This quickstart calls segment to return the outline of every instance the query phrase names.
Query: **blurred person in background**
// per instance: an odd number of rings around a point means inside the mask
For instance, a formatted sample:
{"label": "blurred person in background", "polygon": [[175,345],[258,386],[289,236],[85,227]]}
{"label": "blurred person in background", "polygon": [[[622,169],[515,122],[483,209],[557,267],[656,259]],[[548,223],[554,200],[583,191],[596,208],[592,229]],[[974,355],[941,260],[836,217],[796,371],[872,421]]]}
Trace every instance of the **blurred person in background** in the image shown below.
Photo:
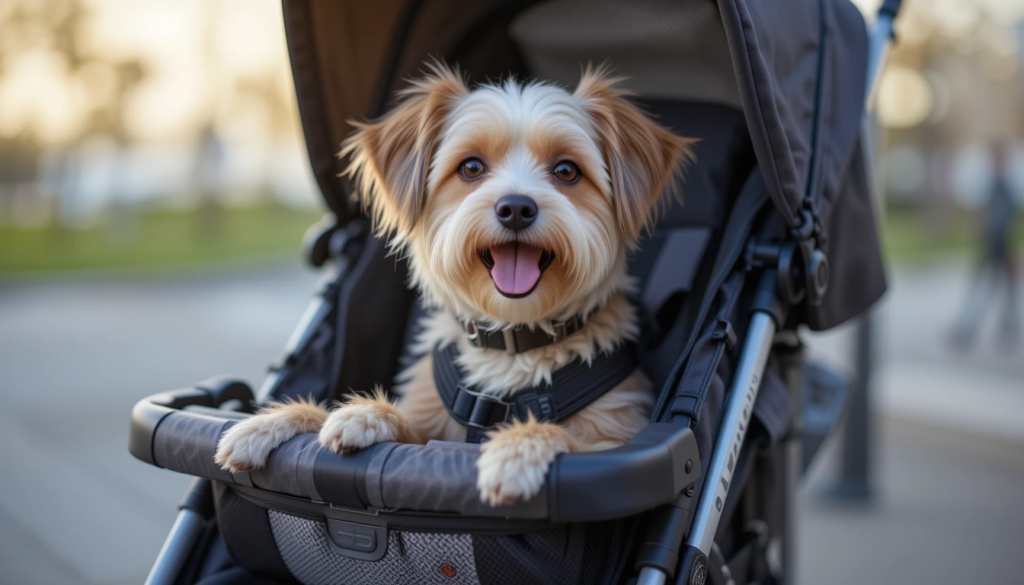
{"label": "blurred person in background", "polygon": [[992,163],[992,178],[982,217],[980,245],[981,255],[975,274],[973,286],[967,302],[954,328],[952,339],[955,346],[965,349],[971,345],[982,318],[987,298],[991,298],[999,293],[1002,284],[1006,287],[1001,317],[999,321],[999,335],[1005,349],[1012,349],[1019,340],[1020,319],[1017,308],[1017,272],[1013,236],[1019,210],[1019,206],[1014,187],[1009,177],[1009,143],[998,138],[990,143],[990,155]]}

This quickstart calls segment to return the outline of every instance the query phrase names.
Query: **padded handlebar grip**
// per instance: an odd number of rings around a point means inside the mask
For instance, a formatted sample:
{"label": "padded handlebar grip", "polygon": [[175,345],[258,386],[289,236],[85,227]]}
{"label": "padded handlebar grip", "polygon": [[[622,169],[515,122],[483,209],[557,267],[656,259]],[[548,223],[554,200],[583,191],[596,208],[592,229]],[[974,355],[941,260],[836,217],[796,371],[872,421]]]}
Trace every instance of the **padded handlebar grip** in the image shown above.
{"label": "padded handlebar grip", "polygon": [[226,377],[214,377],[201,382],[194,387],[170,391],[152,395],[138,402],[134,407],[132,413],[129,441],[129,451],[136,458],[153,465],[158,465],[154,456],[155,448],[155,436],[159,426],[166,416],[189,406],[197,406],[216,408],[231,400],[239,400],[244,408],[249,408],[253,400],[252,389],[244,382]]}
{"label": "padded handlebar grip", "polygon": [[[700,476],[700,462],[695,438],[690,428],[670,423],[651,423],[625,445],[611,450],[560,455],[553,461],[545,486],[538,495],[523,503],[493,507],[481,502],[476,488],[478,445],[451,443],[423,445],[383,443],[349,455],[337,455],[319,446],[315,434],[298,435],[272,452],[264,469],[235,476],[219,468],[212,460],[220,437],[240,417],[236,414],[204,408],[201,397],[183,392],[155,396],[140,402],[133,411],[132,454],[143,461],[184,473],[350,508],[457,514],[469,517],[545,520],[556,522],[596,521],[629,516],[668,502]],[[152,425],[154,430],[141,457],[134,438]],[[195,410],[177,410],[173,407],[184,403]],[[151,421],[159,414],[155,427]]]}

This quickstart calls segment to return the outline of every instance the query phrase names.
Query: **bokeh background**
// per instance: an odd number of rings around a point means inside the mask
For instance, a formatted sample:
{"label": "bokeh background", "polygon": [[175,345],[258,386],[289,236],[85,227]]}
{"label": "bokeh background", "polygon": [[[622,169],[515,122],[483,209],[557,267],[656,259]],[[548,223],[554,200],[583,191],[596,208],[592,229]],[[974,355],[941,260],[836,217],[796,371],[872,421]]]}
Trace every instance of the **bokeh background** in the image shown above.
{"label": "bokeh background", "polygon": [[[293,96],[278,3],[267,0],[0,0],[0,583],[141,583],[171,523],[187,478],[138,463],[126,453],[128,412],[137,398],[225,372],[258,381],[297,322],[318,276],[302,267],[299,251],[303,231],[324,213],[308,168]],[[1024,349],[1009,324],[1023,300],[1009,296],[1006,278],[980,267],[993,178],[992,143],[1005,144],[1008,162],[1004,181],[1024,209],[1024,0],[906,0],[897,27],[898,41],[879,91],[876,171],[885,244],[891,269],[891,291],[872,317],[874,367],[870,377],[869,498],[835,498],[843,457],[840,441],[830,446],[806,483],[801,501],[798,556],[802,583],[1014,583],[1024,574],[1024,509],[1017,503],[1024,479]],[[815,357],[850,375],[856,373],[856,324],[806,338]],[[958,319],[981,323],[974,336],[958,335]],[[1024,220],[1012,228],[1013,251],[1024,246]],[[878,0],[856,0],[865,14],[874,14]]]}

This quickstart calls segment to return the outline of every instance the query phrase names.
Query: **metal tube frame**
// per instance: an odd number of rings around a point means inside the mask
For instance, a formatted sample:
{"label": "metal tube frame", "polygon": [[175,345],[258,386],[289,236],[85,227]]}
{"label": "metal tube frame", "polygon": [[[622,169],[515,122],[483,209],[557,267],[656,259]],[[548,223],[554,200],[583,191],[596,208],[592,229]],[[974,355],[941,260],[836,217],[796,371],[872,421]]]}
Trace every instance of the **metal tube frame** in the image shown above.
{"label": "metal tube frame", "polygon": [[[704,583],[707,577],[707,558],[711,551],[733,476],[736,461],[745,439],[777,327],[776,317],[768,310],[754,310],[743,347],[727,397],[722,422],[713,448],[709,466],[704,475],[704,487],[695,508],[692,526],[686,541],[686,552],[680,570],[688,572],[687,583]],[[654,567],[644,567],[638,576],[637,585],[663,585],[668,577],[664,572]],[[775,278],[761,277],[772,283],[774,289]]]}
{"label": "metal tube frame", "polygon": [[[760,308],[754,312],[729,393],[721,426],[713,448],[709,469],[705,472],[704,487],[694,512],[694,520],[686,543],[691,552],[684,558],[682,571],[690,571],[687,582],[703,584],[707,575],[706,564],[717,532],[732,479],[736,459],[744,442],[763,374],[778,326],[777,318],[770,309]],[[868,74],[865,99],[868,112],[873,108],[879,85],[879,73],[887,59],[893,36],[893,23],[900,6],[899,0],[887,0],[879,11],[869,42]],[[668,577],[665,573],[653,567],[645,567],[638,576],[637,585],[663,585]],[[787,468],[799,464],[795,459],[799,452],[795,449],[787,455]],[[797,467],[787,470],[787,489],[795,489],[792,473]],[[794,570],[791,551],[787,551],[786,572]],[[793,575],[783,575],[785,582],[792,583]],[[787,518],[787,524],[793,524],[794,518]],[[791,507],[793,503],[790,498],[786,507]],[[784,546],[791,547],[793,543],[787,542]]]}
{"label": "metal tube frame", "polygon": [[144,585],[174,585],[201,535],[204,528],[205,520],[197,511],[182,507],[156,559],[146,580]]}
{"label": "metal tube frame", "polygon": [[[713,451],[710,467],[706,472],[703,491],[695,509],[692,528],[687,539],[687,545],[698,550],[705,558],[696,560],[694,565],[704,563],[714,541],[732,477],[733,465],[742,445],[759,389],[760,382],[777,327],[776,321],[768,311],[756,311],[753,316],[735,376],[727,398],[726,410]],[[900,0],[886,0],[880,8],[869,38],[865,110],[869,112],[873,111],[880,83],[880,73],[887,61],[893,38],[893,23],[900,6]],[[662,585],[668,576],[654,567],[644,567],[638,578],[637,585]],[[799,464],[796,459],[800,451],[794,449],[786,454],[786,489],[796,489],[792,475]],[[795,564],[792,551],[786,551],[785,573],[791,572]],[[788,517],[786,530],[791,538],[795,518]],[[787,515],[791,517],[792,497],[786,503]],[[786,583],[793,583],[793,576],[789,574],[782,576]],[[792,547],[792,542],[786,542],[783,546]]]}
{"label": "metal tube frame", "polygon": [[[790,398],[792,422],[787,436],[781,444],[782,454],[780,470],[782,485],[779,501],[781,522],[780,534],[781,540],[781,559],[780,574],[776,576],[779,585],[792,585],[796,582],[797,560],[797,553],[795,545],[797,541],[797,500],[800,480],[803,468],[803,443],[802,439],[803,427],[802,367],[804,356],[803,346],[796,332],[792,331],[790,336],[776,336],[775,347],[788,354],[784,359],[785,366],[783,374]],[[802,365],[794,368],[793,360]]]}
{"label": "metal tube frame", "polygon": [[729,393],[719,433],[716,439],[708,469],[704,481],[704,488],[698,501],[692,526],[687,543],[708,556],[716,534],[733,475],[735,463],[746,435],[777,326],[773,317],[765,312],[758,311],[753,314],[746,338]]}
{"label": "metal tube frame", "polygon": [[640,571],[635,585],[664,585],[667,577],[665,573],[658,569],[653,567],[645,567]]}
{"label": "metal tube frame", "polygon": [[869,54],[865,100],[866,104],[866,110],[870,112],[874,107],[881,78],[880,72],[884,69],[891,48],[893,37],[893,25],[895,17],[895,12],[883,9],[879,11],[878,15],[869,35]]}

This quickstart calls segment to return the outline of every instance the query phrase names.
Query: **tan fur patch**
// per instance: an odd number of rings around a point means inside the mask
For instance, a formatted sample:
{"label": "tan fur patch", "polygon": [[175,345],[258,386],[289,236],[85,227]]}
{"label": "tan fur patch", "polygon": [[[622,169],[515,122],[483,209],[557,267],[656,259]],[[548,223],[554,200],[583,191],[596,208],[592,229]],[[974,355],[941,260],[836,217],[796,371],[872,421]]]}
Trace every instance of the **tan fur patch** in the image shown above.
{"label": "tan fur patch", "polygon": [[224,469],[235,473],[251,471],[263,467],[271,451],[298,434],[318,432],[327,417],[327,412],[319,405],[311,401],[300,400],[292,402],[272,403],[252,417],[239,422],[226,431],[219,442],[214,461]]}
{"label": "tan fur patch", "polygon": [[580,451],[578,443],[566,430],[554,424],[537,422],[531,414],[526,422],[515,422],[488,433],[490,440],[481,446],[481,454],[477,462],[478,474],[478,487],[482,500],[492,505],[505,504],[530,498],[536,494],[544,483],[548,467],[558,454]]}
{"label": "tan fur patch", "polygon": [[624,237],[631,242],[636,242],[644,230],[653,225],[658,209],[667,201],[661,197],[667,192],[672,195],[673,180],[682,169],[682,165],[693,160],[692,148],[696,140],[679,136],[651,120],[646,114],[626,98],[631,94],[619,86],[624,79],[613,77],[607,67],[587,66],[574,95],[584,101],[587,110],[593,119],[604,148],[620,224]]}
{"label": "tan fur patch", "polygon": [[456,442],[463,442],[466,438],[466,429],[451,417],[444,406],[434,384],[432,355],[428,352],[401,375],[406,381],[398,385],[395,390],[401,397],[398,406],[399,410],[410,425],[424,441],[433,439]]}
{"label": "tan fur patch", "polygon": [[331,412],[324,423],[319,436],[320,444],[336,453],[347,453],[383,442],[396,441],[406,443],[419,443],[418,434],[409,425],[381,388],[377,387],[370,396],[354,394],[350,395]]}
{"label": "tan fur patch", "polygon": [[422,208],[429,166],[448,112],[458,99],[468,94],[468,89],[458,72],[438,62],[429,64],[429,74],[399,94],[404,98],[400,105],[378,121],[370,123],[350,122],[358,130],[345,142],[339,156],[351,159],[346,173],[356,181],[357,192],[364,209],[369,209],[377,229],[400,240],[410,232]]}

